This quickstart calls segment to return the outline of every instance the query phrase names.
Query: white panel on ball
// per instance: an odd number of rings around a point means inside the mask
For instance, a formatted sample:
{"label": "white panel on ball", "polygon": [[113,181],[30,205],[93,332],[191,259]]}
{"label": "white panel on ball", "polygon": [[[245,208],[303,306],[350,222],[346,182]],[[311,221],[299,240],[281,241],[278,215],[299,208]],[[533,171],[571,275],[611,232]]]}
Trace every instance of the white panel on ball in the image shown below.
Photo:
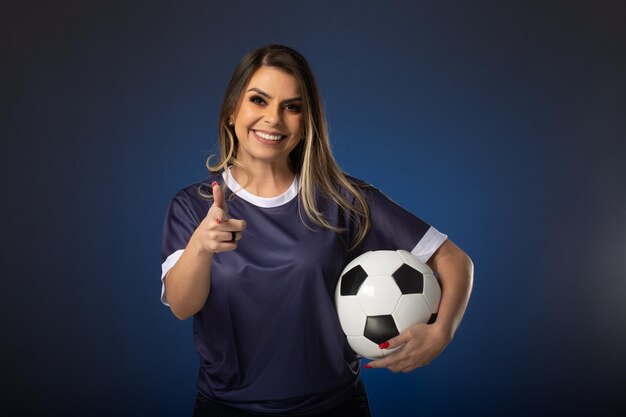
{"label": "white panel on ball", "polygon": [[441,296],[441,289],[439,285],[437,280],[434,275],[424,275],[424,289],[423,294],[432,312],[433,313],[437,313],[440,302]]}
{"label": "white panel on ball", "polygon": [[361,286],[356,297],[363,310],[368,316],[389,315],[394,311],[398,301],[402,295],[394,280],[390,275],[385,276],[368,276]]}
{"label": "white panel on ball", "polygon": [[392,315],[392,316],[400,333],[417,323],[427,323],[432,313],[430,308],[423,295],[421,294],[405,294],[400,299],[396,309]]}
{"label": "white panel on ball", "polygon": [[363,357],[370,359],[379,359],[384,357],[384,353],[376,344],[362,336],[347,336],[348,341],[352,349],[356,352]]}
{"label": "white panel on ball", "polygon": [[376,251],[376,256],[366,256],[362,258],[360,264],[369,276],[378,275],[387,275],[394,271],[401,266],[403,262],[396,251],[384,251]]}
{"label": "white panel on ball", "polygon": [[337,298],[336,306],[341,325],[343,330],[346,335],[362,335],[366,321],[366,316],[360,306],[356,296],[345,296]]}

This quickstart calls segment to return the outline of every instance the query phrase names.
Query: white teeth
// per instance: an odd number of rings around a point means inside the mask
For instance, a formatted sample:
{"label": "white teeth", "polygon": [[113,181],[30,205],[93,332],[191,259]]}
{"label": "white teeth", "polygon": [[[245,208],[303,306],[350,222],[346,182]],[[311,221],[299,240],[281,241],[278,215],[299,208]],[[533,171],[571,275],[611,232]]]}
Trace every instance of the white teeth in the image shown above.
{"label": "white teeth", "polygon": [[281,139],[284,137],[281,135],[272,135],[262,132],[258,131],[254,131],[258,136],[267,140],[268,140],[276,141]]}

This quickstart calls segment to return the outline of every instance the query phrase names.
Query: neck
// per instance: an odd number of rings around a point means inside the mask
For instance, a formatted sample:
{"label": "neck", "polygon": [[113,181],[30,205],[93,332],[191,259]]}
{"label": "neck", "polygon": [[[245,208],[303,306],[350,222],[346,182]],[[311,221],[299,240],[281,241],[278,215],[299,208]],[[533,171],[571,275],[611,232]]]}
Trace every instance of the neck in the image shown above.
{"label": "neck", "polygon": [[295,175],[287,164],[264,164],[246,163],[244,170],[235,166],[231,167],[231,174],[235,180],[249,192],[254,195],[265,198],[269,198],[278,196],[284,193],[293,183]]}

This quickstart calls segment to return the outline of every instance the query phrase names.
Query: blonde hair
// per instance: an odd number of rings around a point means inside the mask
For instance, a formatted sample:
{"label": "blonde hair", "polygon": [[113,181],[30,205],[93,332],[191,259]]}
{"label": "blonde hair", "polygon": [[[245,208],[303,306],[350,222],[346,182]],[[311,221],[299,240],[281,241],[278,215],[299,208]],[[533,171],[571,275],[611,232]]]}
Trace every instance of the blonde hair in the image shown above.
{"label": "blonde hair", "polygon": [[[362,241],[370,228],[370,217],[367,203],[360,190],[364,185],[358,184],[346,176],[340,169],[331,152],[329,136],[323,107],[316,81],[306,60],[300,53],[288,47],[280,45],[270,45],[253,50],[244,56],[236,68],[228,85],[220,113],[218,125],[219,143],[219,159],[214,165],[210,165],[211,155],[206,162],[207,168],[212,172],[228,171],[228,167],[233,165],[239,168],[245,173],[245,169],[236,158],[238,145],[233,127],[229,126],[229,118],[234,112],[245,87],[256,70],[263,66],[273,67],[284,71],[294,76],[298,82],[302,99],[303,125],[303,138],[289,156],[289,163],[292,170],[299,176],[300,184],[299,200],[306,216],[315,224],[338,233],[345,230],[328,222],[316,200],[316,194],[335,202],[348,213],[357,228],[357,232],[349,248],[354,248]],[[200,193],[206,198],[210,195]]]}

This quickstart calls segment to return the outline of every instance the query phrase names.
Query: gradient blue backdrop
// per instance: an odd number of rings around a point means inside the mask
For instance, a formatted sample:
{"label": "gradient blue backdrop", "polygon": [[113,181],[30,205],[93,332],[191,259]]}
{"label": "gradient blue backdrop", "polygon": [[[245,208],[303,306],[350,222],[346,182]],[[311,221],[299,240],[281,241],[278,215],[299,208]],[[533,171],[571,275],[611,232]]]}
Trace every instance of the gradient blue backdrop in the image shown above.
{"label": "gradient blue backdrop", "polygon": [[2,121],[2,278],[0,282],[2,329],[0,364],[3,385],[1,407],[4,415],[73,416],[185,416],[191,414],[198,361],[191,341],[191,321],[180,322],[159,302],[161,228],[166,205],[178,189],[205,176],[204,160],[215,148],[217,112],[231,71],[244,53],[265,43],[284,43],[301,51],[310,60],[325,98],[336,159],[347,172],[370,181],[395,200],[450,235],[476,261],[475,288],[465,319],[451,346],[429,366],[409,374],[393,374],[384,370],[363,370],[375,416],[626,415],[626,304],[626,114],[625,3],[620,1],[475,2],[251,1],[213,2],[8,1],[0,8]]}

